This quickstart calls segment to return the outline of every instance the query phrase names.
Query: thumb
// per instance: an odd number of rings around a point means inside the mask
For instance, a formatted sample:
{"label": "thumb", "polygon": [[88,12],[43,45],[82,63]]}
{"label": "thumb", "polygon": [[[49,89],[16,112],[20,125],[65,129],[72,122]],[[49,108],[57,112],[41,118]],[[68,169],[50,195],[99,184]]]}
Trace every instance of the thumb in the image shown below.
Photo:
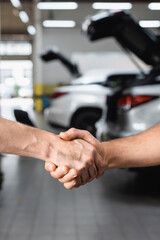
{"label": "thumb", "polygon": [[89,132],[85,130],[81,130],[73,128],[72,128],[70,129],[69,130],[65,132],[61,132],[60,134],[60,138],[64,139],[65,140],[81,139],[84,140],[89,143],[95,146],[97,143],[96,137],[95,139]]}
{"label": "thumb", "polygon": [[59,135],[61,139],[62,138],[64,140],[69,140],[67,141],[72,140],[77,138],[77,134],[75,133],[74,132],[72,129],[67,130],[69,131],[63,132],[62,131]]}

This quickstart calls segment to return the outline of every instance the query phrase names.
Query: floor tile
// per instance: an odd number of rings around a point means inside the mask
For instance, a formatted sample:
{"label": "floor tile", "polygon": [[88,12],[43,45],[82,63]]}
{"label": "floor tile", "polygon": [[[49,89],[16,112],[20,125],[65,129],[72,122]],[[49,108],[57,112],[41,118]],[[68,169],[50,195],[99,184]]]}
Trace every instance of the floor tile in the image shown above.
{"label": "floor tile", "polygon": [[[3,188],[0,192],[0,240],[95,240],[158,240],[160,235],[159,227],[160,219],[160,192],[159,188],[160,182],[155,181],[149,176],[151,186],[149,189],[146,179],[139,178],[137,172],[131,172],[123,169],[108,170],[103,177],[90,183],[80,188],[68,191],[57,181],[51,178],[49,174],[44,169],[44,162],[23,157],[4,155],[2,162],[2,167],[5,177]],[[144,192],[143,189],[147,189],[148,186],[148,190]]]}

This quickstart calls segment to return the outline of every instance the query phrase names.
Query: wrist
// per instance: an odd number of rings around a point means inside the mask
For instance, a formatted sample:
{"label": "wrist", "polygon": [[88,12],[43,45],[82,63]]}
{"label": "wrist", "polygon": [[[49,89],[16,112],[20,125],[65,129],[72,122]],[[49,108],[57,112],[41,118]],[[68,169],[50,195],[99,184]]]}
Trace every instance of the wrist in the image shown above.
{"label": "wrist", "polygon": [[104,163],[105,169],[108,169],[113,168],[112,163],[112,153],[111,155],[112,151],[112,141],[105,141],[107,142],[102,142],[101,145],[101,155],[103,159]]}
{"label": "wrist", "polygon": [[45,160],[49,158],[48,156],[50,156],[50,152],[53,151],[54,144],[57,142],[58,136],[57,136],[52,133],[35,128],[13,121],[8,120],[1,118],[0,119],[0,128],[2,133],[1,135],[0,148],[0,152],[3,153],[20,155],[30,157],[41,159],[41,160]]}
{"label": "wrist", "polygon": [[34,128],[29,128],[30,132],[31,139],[30,143],[26,146],[24,150],[26,155],[46,161],[50,159],[51,154],[54,150],[54,146],[57,141],[57,136],[52,133],[40,129]]}

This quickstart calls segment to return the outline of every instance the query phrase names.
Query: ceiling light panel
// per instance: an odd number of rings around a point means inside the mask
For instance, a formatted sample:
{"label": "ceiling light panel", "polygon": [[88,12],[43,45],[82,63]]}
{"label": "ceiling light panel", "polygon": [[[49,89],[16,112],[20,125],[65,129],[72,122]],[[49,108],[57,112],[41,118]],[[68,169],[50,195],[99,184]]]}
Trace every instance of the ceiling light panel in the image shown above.
{"label": "ceiling light panel", "polygon": [[10,41],[12,42],[8,41],[10,42],[1,42],[0,45],[0,49],[1,55],[6,56],[4,55],[10,56],[19,55],[23,55],[28,56],[32,54],[32,45],[30,43],[26,42],[20,42]]}
{"label": "ceiling light panel", "polygon": [[95,9],[99,10],[102,9],[116,10],[119,9],[124,10],[128,10],[132,8],[132,4],[128,2],[96,2],[92,4],[92,8]]}
{"label": "ceiling light panel", "polygon": [[41,10],[73,10],[78,8],[78,4],[75,2],[40,2],[37,4],[37,8]]}
{"label": "ceiling light panel", "polygon": [[160,26],[160,21],[158,20],[141,20],[140,22],[139,20],[139,25],[144,28],[159,28]]}
{"label": "ceiling light panel", "polygon": [[160,2],[153,2],[149,4],[148,7],[150,10],[160,10]]}
{"label": "ceiling light panel", "polygon": [[20,11],[19,14],[19,16],[22,22],[24,23],[28,23],[29,22],[29,18],[28,14],[24,11]]}
{"label": "ceiling light panel", "polygon": [[75,21],[70,20],[66,21],[68,20],[65,21],[61,20],[45,20],[44,22],[43,20],[43,25],[44,27],[57,28],[72,28],[76,26],[76,25]]}
{"label": "ceiling light panel", "polygon": [[27,27],[28,34],[29,33],[31,35],[35,35],[36,33],[36,28],[34,26],[30,25]]}
{"label": "ceiling light panel", "polygon": [[19,8],[21,5],[20,1],[18,0],[10,0],[10,1],[14,7]]}

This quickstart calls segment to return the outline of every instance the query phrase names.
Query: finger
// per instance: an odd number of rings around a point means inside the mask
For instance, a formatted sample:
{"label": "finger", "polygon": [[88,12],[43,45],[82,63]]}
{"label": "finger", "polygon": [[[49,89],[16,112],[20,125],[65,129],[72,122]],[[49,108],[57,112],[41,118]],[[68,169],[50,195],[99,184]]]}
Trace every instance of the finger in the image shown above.
{"label": "finger", "polygon": [[69,172],[69,167],[67,166],[62,165],[58,167],[57,168],[55,171],[50,172],[50,173],[52,177],[57,179],[62,178]]}
{"label": "finger", "polygon": [[89,183],[90,176],[88,170],[84,171],[83,171],[81,175],[82,183],[82,185],[85,185],[88,181]]}
{"label": "finger", "polygon": [[55,171],[56,169],[56,165],[52,162],[50,162],[46,161],[45,164],[45,170],[49,172]]}
{"label": "finger", "polygon": [[101,172],[96,176],[97,179],[103,176],[105,172],[105,169],[103,168],[101,168]]}
{"label": "finger", "polygon": [[61,138],[65,140],[72,140],[78,138],[78,139],[82,139],[93,145],[96,145],[96,141],[97,141],[88,131],[76,129],[74,128],[73,128],[69,129],[69,130],[65,132],[61,132],[60,135]]}
{"label": "finger", "polygon": [[80,175],[78,175],[76,179],[75,178],[76,181],[76,185],[75,183],[74,187],[77,188],[82,185],[82,179]]}
{"label": "finger", "polygon": [[103,160],[99,153],[97,152],[95,152],[95,163],[97,170],[97,174],[96,178],[97,178],[101,177],[104,173],[105,169],[103,162]]}
{"label": "finger", "polygon": [[77,183],[76,179],[75,179],[70,182],[64,183],[64,187],[67,189],[71,189],[75,187]]}
{"label": "finger", "polygon": [[94,166],[90,166],[88,172],[89,170],[90,179],[89,177],[89,182],[90,182],[97,177],[97,170],[95,166],[93,165]]}
{"label": "finger", "polygon": [[77,170],[73,169],[70,169],[68,173],[63,177],[58,180],[62,183],[66,183],[71,181],[75,179],[78,175],[78,174]]}

